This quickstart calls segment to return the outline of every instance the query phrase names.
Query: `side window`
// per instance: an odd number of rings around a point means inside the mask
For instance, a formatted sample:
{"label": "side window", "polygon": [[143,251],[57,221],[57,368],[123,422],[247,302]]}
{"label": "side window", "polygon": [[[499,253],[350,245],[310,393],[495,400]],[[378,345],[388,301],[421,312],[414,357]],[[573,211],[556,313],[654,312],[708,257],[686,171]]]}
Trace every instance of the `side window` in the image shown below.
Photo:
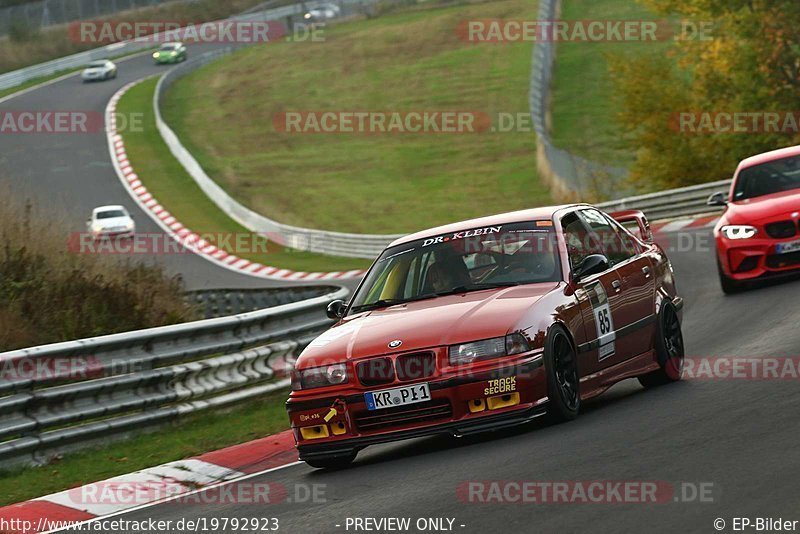
{"label": "side window", "polygon": [[602,213],[593,209],[589,209],[580,211],[581,216],[586,222],[591,229],[600,246],[601,252],[608,258],[611,265],[615,265],[629,259],[635,252],[635,248],[631,248],[634,244],[628,239],[627,245],[622,238],[621,234]]}
{"label": "side window", "polygon": [[584,258],[594,252],[594,247],[589,232],[581,219],[574,213],[570,213],[560,220],[564,234],[568,255],[571,268],[574,268],[582,262]]}

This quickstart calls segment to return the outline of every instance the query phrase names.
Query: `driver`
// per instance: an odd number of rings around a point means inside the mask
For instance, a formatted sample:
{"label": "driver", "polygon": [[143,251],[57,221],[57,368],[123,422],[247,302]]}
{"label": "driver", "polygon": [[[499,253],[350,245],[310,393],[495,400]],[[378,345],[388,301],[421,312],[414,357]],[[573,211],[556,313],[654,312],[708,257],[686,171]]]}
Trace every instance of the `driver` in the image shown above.
{"label": "driver", "polygon": [[441,292],[448,291],[461,286],[468,287],[471,283],[468,270],[462,259],[457,256],[452,256],[434,263],[429,268],[427,274],[427,286],[436,293]]}

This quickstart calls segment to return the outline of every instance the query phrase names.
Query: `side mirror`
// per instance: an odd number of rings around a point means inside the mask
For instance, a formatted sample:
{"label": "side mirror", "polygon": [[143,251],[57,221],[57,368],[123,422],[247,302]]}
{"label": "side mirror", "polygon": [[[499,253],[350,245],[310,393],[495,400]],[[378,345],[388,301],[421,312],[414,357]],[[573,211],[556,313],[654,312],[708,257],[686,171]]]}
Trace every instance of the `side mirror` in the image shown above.
{"label": "side mirror", "polygon": [[583,260],[573,272],[572,277],[574,282],[578,282],[585,277],[604,272],[609,268],[609,261],[603,254],[592,254],[583,259]]}
{"label": "side mirror", "polygon": [[724,192],[715,192],[708,198],[707,203],[708,206],[724,206],[727,204],[726,197]]}
{"label": "side mirror", "polygon": [[342,300],[334,300],[328,305],[327,310],[327,317],[336,320],[341,319],[344,315],[346,308],[346,303]]}

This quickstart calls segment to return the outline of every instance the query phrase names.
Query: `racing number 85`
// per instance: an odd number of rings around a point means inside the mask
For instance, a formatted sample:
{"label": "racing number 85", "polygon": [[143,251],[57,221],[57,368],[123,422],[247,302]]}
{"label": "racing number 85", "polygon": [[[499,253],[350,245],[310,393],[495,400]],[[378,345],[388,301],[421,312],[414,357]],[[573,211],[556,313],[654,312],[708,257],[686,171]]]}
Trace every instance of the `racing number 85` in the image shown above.
{"label": "racing number 85", "polygon": [[601,335],[605,335],[611,331],[611,325],[609,316],[609,312],[608,308],[604,308],[597,311],[597,323],[599,327]]}

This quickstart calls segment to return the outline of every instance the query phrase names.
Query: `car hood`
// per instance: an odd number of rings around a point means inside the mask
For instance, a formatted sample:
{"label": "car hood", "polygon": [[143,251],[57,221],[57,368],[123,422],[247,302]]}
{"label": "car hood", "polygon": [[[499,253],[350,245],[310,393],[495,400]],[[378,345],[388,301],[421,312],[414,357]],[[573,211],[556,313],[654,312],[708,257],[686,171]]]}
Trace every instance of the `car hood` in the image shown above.
{"label": "car hood", "polygon": [[[305,368],[341,361],[363,358],[393,352],[403,352],[448,345],[502,336],[519,328],[530,326],[521,323],[535,302],[559,285],[553,282],[473,292],[447,296],[388,307],[355,315],[345,319],[311,342],[303,352],[297,363],[298,367]],[[397,339],[403,343],[394,349],[389,349],[388,344]],[[553,313],[545,310],[541,313]]]}
{"label": "car hood", "polygon": [[732,224],[742,224],[755,223],[784,214],[790,215],[800,211],[800,189],[792,190],[729,203],[726,217]]}
{"label": "car hood", "polygon": [[133,221],[128,217],[116,217],[112,218],[96,220],[94,224],[98,225],[102,228],[108,228],[125,226]]}

